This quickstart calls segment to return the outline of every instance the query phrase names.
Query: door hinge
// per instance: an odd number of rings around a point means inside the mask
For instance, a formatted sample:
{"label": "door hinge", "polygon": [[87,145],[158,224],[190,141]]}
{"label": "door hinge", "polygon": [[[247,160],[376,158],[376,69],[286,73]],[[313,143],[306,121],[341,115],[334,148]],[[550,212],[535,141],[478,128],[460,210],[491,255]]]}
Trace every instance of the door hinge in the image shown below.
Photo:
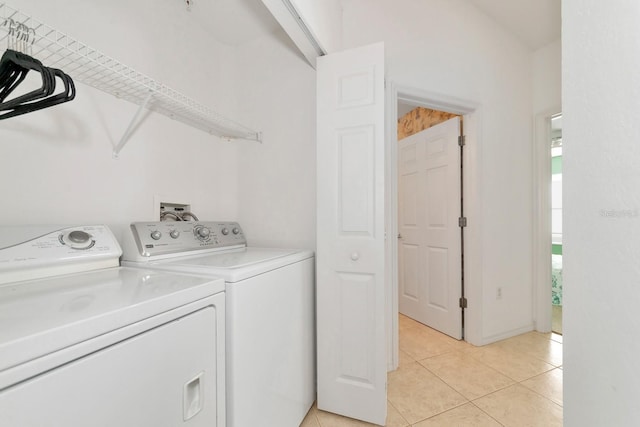
{"label": "door hinge", "polygon": [[459,227],[467,227],[467,218],[465,217],[459,217]]}
{"label": "door hinge", "polygon": [[458,137],[458,144],[461,148],[462,147],[466,145],[466,136],[464,135],[462,135]]}
{"label": "door hinge", "polygon": [[467,299],[465,297],[461,297],[459,300],[459,304],[460,308],[464,308],[463,309],[467,308]]}

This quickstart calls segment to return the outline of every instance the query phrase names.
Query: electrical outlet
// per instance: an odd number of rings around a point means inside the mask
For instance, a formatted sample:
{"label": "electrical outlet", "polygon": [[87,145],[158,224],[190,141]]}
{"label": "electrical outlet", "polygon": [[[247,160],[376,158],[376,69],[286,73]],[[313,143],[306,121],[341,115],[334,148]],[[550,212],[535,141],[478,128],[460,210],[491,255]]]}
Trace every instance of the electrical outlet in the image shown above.
{"label": "electrical outlet", "polygon": [[498,300],[502,299],[502,288],[500,287],[499,286],[496,290],[496,299]]}

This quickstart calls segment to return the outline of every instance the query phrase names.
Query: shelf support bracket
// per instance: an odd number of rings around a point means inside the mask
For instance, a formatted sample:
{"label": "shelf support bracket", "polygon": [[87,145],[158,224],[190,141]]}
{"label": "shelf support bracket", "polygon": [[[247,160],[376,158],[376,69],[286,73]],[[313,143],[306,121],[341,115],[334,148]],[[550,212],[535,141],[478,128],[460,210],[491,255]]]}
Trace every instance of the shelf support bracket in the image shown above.
{"label": "shelf support bracket", "polygon": [[154,95],[154,91],[149,91],[149,95],[147,96],[139,107],[136,113],[122,137],[118,145],[114,148],[113,155],[113,159],[118,159],[120,151],[122,150],[128,141],[130,135],[135,127],[139,122],[141,114],[147,105]]}

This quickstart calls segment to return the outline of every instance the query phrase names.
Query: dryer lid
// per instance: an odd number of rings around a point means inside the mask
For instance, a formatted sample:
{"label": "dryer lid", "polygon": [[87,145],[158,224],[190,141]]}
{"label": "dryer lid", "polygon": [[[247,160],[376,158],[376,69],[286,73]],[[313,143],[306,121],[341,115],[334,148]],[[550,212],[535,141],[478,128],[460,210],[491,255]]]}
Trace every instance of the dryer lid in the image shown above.
{"label": "dryer lid", "polygon": [[215,294],[224,290],[224,282],[220,279],[205,278],[166,272],[117,267],[97,271],[0,285],[0,373],[9,368],[65,348]]}

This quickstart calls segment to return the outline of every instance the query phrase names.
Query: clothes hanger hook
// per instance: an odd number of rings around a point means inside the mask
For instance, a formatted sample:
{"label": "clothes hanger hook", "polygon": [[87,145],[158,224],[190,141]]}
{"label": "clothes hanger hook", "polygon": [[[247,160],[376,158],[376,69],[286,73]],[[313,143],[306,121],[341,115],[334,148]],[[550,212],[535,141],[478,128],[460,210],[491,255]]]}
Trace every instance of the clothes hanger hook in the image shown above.
{"label": "clothes hanger hook", "polygon": [[29,45],[29,55],[33,55],[33,48],[36,38],[36,30],[33,28],[29,28],[29,32],[33,32],[33,37],[31,38],[31,42]]}
{"label": "clothes hanger hook", "polygon": [[17,39],[16,50],[20,52],[23,52],[24,41],[24,37],[23,24],[19,23],[17,28],[16,39]]}
{"label": "clothes hanger hook", "polygon": [[10,31],[13,28],[14,24],[14,22],[12,18],[4,18],[3,24],[1,25],[6,26],[8,26]]}
{"label": "clothes hanger hook", "polygon": [[20,51],[23,53],[27,53],[27,49],[29,38],[29,29],[31,29],[24,24],[25,23],[21,23],[19,24],[20,28]]}
{"label": "clothes hanger hook", "polygon": [[16,33],[16,28],[15,21],[11,18],[5,18],[3,25],[7,25],[8,27],[7,45],[7,49],[11,49],[13,44],[11,43],[15,41]]}

